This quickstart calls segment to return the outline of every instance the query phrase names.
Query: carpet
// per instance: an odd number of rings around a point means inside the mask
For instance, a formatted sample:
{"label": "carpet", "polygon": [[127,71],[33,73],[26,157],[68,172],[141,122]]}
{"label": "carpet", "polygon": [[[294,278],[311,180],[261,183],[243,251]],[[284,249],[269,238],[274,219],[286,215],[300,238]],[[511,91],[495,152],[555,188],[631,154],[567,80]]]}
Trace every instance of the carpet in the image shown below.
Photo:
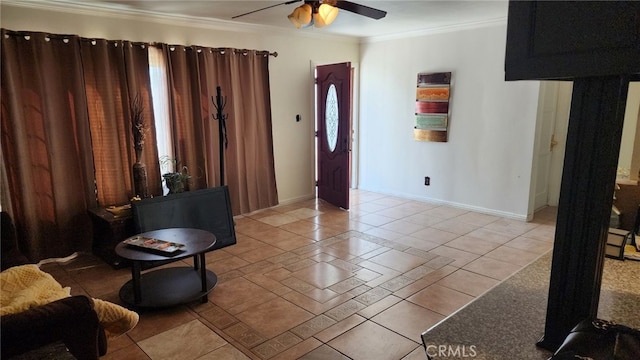
{"label": "carpet", "polygon": [[[423,343],[429,355],[434,359],[474,359],[499,360],[503,359],[536,360],[545,360],[552,356],[550,352],[539,348],[534,344],[543,337],[545,321],[552,253],[551,250],[515,274],[494,287],[460,310],[422,334]],[[598,317],[640,329],[640,315],[637,311],[637,307],[640,302],[640,262],[628,260],[624,261],[605,259]]]}

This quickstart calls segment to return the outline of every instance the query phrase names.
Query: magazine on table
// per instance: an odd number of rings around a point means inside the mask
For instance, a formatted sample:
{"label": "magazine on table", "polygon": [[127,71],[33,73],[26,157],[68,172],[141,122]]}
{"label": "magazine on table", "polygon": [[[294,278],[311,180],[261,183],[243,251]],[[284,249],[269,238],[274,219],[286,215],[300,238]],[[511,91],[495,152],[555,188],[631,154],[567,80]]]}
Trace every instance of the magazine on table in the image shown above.
{"label": "magazine on table", "polygon": [[164,253],[173,253],[180,250],[184,249],[185,245],[179,243],[166,241],[158,239],[148,237],[137,236],[124,240],[125,244],[144,249],[163,252]]}

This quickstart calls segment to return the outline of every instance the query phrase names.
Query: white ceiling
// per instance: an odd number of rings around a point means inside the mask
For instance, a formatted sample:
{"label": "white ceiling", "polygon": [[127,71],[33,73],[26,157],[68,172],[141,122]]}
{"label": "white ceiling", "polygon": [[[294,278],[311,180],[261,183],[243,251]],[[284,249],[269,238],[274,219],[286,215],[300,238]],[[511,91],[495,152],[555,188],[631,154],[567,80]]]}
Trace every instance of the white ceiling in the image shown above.
{"label": "white ceiling", "polygon": [[[370,0],[354,0],[355,3],[387,11],[386,18],[375,20],[341,10],[334,23],[324,28],[311,28],[295,29],[286,17],[303,1],[294,4],[284,5],[285,0],[233,1],[204,0],[88,0],[46,0],[45,3],[68,7],[80,6],[86,9],[89,5],[94,10],[106,9],[184,17],[191,17],[218,22],[247,23],[294,30],[360,37],[374,37],[395,35],[409,32],[435,30],[454,26],[469,25],[507,19],[508,0],[449,0],[441,1],[433,0],[411,1],[389,0],[384,1]],[[234,16],[276,4],[283,4],[235,19],[230,19]]]}

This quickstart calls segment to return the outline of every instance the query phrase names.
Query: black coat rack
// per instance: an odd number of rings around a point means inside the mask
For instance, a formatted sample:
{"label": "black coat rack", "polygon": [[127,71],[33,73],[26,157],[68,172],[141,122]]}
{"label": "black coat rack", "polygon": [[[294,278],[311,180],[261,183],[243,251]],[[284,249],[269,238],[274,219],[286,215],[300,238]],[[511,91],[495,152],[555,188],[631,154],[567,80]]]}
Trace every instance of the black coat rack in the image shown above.
{"label": "black coat rack", "polygon": [[221,87],[217,85],[217,94],[215,100],[212,96],[212,101],[217,111],[215,115],[213,115],[214,120],[218,120],[219,136],[219,144],[220,166],[220,186],[225,185],[224,167],[224,149],[226,149],[228,145],[228,139],[226,129],[226,120],[228,115],[223,112],[224,108],[226,104],[226,97],[222,97],[221,92]]}

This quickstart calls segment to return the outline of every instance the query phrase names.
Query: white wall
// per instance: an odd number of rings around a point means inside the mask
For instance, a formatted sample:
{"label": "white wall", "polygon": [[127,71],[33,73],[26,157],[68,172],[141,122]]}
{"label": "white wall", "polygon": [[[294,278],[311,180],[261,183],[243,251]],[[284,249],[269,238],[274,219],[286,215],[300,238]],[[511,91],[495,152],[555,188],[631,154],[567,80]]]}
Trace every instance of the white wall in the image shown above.
{"label": "white wall", "polygon": [[[75,34],[85,37],[168,43],[175,44],[256,49],[279,52],[277,58],[270,58],[270,77],[276,178],[280,203],[313,197],[315,193],[314,182],[314,132],[313,86],[309,63],[324,64],[348,61],[357,62],[359,57],[359,46],[354,39],[320,36],[311,29],[286,31],[261,27],[230,27],[194,19],[181,20],[137,15],[127,15],[93,11],[89,9],[70,13],[51,8],[45,10],[19,7],[1,4],[0,22],[2,27],[10,30],[39,31],[63,34]],[[295,114],[301,114],[303,121],[295,122]]]}
{"label": "white wall", "polygon": [[[527,219],[539,86],[537,81],[504,82],[504,56],[506,37],[506,22],[477,28],[445,33],[367,43],[362,44],[360,66],[360,188],[375,191],[443,203],[488,213],[520,219]],[[413,141],[415,91],[417,72],[452,72],[449,139],[446,143]],[[431,184],[428,188],[424,184],[424,176],[431,176]]]}
{"label": "white wall", "polygon": [[637,167],[632,167],[632,159],[640,157],[640,153],[637,152],[640,150],[640,140],[637,136],[640,134],[637,130],[638,120],[640,117],[640,83],[636,82],[632,82],[629,86],[629,90],[627,98],[627,103],[625,111],[625,116],[619,156],[618,169],[624,168],[629,179],[638,180]]}

